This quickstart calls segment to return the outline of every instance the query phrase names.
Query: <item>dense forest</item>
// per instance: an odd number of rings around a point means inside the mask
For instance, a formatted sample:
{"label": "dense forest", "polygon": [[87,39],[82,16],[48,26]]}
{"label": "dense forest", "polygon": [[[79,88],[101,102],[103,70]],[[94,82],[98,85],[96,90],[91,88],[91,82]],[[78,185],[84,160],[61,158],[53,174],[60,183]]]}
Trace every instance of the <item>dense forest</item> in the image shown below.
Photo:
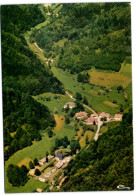
{"label": "dense forest", "polygon": [[76,155],[76,158],[71,160],[68,165],[65,169],[65,174],[67,178],[63,184],[61,191],[99,191],[117,190],[117,185],[123,184],[128,187],[132,190],[134,189],[133,185],[134,181],[133,176],[133,141],[132,118],[132,110],[130,110],[129,113],[124,115],[123,120],[120,124],[115,127],[111,128],[105,133],[101,136],[99,138],[96,142],[92,141],[87,149],[84,149]]}
{"label": "dense forest", "polygon": [[55,125],[55,121],[53,117],[46,106],[40,105],[42,104],[36,102],[32,97],[33,95],[37,95],[45,92],[64,93],[63,85],[54,77],[49,68],[42,64],[35,54],[30,50],[24,38],[23,33],[44,20],[44,18],[39,9],[37,5],[14,5],[10,6],[2,6],[1,10],[2,16],[2,64],[3,86],[3,106],[4,128],[4,145],[6,148],[5,153],[5,161],[14,153],[18,150],[32,144],[33,140],[41,140],[40,130],[45,130],[48,126],[52,127]]}
{"label": "dense forest", "polygon": [[[120,70],[121,64],[124,60],[126,56],[131,56],[131,28],[130,30],[131,22],[131,18],[130,7],[129,3],[88,3],[78,4],[58,4],[57,9],[62,6],[58,13],[58,17],[53,16],[51,7],[45,8],[44,11],[51,13],[50,18],[50,23],[39,30],[34,30],[31,35],[30,42],[37,42],[40,48],[44,49],[46,57],[50,57],[58,59],[57,66],[64,69],[66,68],[71,69],[71,73],[81,72],[81,71],[90,69],[92,66],[99,69],[118,71]],[[59,41],[62,41],[63,47],[59,44]]]}

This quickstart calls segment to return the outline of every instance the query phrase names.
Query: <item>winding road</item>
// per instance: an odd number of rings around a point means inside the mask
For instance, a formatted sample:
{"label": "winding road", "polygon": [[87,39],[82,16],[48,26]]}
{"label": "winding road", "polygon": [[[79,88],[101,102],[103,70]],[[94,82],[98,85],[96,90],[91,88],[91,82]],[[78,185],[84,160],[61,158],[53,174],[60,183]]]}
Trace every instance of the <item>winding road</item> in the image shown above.
{"label": "winding road", "polygon": [[[99,136],[99,134],[100,128],[103,123],[100,119],[97,113],[91,108],[85,104],[82,105],[87,108],[89,110],[93,112],[98,118],[98,127],[96,133],[94,137],[94,139],[96,142]],[[64,92],[71,98],[71,99],[76,100],[73,96],[72,94],[71,94],[67,91]]]}

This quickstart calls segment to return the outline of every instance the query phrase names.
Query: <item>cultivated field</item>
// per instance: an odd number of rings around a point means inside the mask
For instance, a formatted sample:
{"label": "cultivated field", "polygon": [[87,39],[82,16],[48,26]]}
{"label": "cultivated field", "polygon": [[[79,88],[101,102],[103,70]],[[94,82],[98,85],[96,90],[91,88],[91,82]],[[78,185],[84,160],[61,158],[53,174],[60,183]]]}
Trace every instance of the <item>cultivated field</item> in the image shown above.
{"label": "cultivated field", "polygon": [[130,73],[129,72],[125,74],[124,74],[127,68],[128,69],[130,69],[131,65],[127,65],[126,69],[125,66],[120,72],[108,72],[96,70],[94,69],[88,72],[90,76],[90,83],[96,85],[107,87],[108,89],[112,88],[116,88],[118,85],[122,85],[124,89],[125,88],[129,85],[130,81],[131,83],[131,78],[128,76],[126,76]]}

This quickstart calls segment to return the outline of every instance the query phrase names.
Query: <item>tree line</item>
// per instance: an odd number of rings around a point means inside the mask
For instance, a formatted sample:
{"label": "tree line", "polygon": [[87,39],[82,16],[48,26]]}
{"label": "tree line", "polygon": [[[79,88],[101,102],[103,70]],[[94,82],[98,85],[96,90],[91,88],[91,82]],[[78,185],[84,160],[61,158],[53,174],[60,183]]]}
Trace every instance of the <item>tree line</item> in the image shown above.
{"label": "tree line", "polygon": [[[4,145],[6,148],[4,154],[6,160],[13,154],[17,151],[32,144],[33,140],[39,141],[41,138],[40,130],[45,130],[46,128],[49,134],[48,127],[53,128],[55,121],[53,115],[50,113],[48,108],[35,101],[32,96],[47,92],[59,93],[64,94],[64,89],[61,83],[58,79],[54,77],[49,68],[45,66],[29,48],[26,41],[24,37],[24,33],[32,27],[39,23],[44,21],[44,17],[39,9],[38,5],[3,5],[1,9],[2,20],[2,24],[1,28],[2,32],[2,60],[3,90],[3,106],[4,128]],[[14,132],[14,135],[10,134]],[[50,129],[50,134],[52,132]]]}

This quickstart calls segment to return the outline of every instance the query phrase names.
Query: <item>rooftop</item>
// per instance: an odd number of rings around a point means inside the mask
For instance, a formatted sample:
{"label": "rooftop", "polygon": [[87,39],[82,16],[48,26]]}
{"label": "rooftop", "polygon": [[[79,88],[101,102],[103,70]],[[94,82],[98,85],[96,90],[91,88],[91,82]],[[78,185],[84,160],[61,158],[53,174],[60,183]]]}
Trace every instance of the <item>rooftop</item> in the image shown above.
{"label": "rooftop", "polygon": [[78,112],[80,113],[76,113],[74,117],[84,117],[88,115],[86,112]]}
{"label": "rooftop", "polygon": [[90,115],[90,117],[94,117],[94,118],[98,117],[97,114],[94,113]]}
{"label": "rooftop", "polygon": [[103,112],[98,116],[109,118],[112,116],[108,113],[104,112]]}
{"label": "rooftop", "polygon": [[57,161],[59,162],[55,165],[58,169],[62,167],[64,163],[61,161]]}
{"label": "rooftop", "polygon": [[123,116],[123,114],[116,114],[115,113],[114,118],[122,118]]}
{"label": "rooftop", "polygon": [[93,123],[98,121],[98,119],[96,118],[91,117],[87,119],[86,122],[87,123]]}

